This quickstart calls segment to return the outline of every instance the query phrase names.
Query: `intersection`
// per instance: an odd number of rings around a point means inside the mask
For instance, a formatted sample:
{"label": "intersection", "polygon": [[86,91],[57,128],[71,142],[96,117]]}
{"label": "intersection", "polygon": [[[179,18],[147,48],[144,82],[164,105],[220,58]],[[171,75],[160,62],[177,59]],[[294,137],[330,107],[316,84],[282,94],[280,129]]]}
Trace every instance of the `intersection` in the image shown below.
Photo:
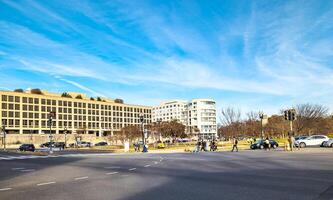
{"label": "intersection", "polygon": [[331,151],[324,153],[296,152],[290,153],[279,151],[245,151],[237,153],[223,152],[211,153],[207,152],[194,154],[190,153],[158,154],[77,154],[61,155],[52,157],[5,160],[0,160],[0,193],[1,199],[24,199],[28,198],[35,199],[43,199],[47,198],[54,199],[204,199],[208,198],[231,199],[247,199],[251,198],[264,199],[269,195],[269,199],[331,199],[333,191],[333,180]]}

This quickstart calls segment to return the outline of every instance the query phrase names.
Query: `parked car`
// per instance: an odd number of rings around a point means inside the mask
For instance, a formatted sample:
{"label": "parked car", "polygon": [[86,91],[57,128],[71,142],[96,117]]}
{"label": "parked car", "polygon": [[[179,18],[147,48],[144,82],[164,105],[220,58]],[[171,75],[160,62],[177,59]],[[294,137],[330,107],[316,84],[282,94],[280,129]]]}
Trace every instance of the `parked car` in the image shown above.
{"label": "parked car", "polygon": [[333,147],[333,139],[329,139],[328,141],[324,141],[322,145],[322,147]]}
{"label": "parked car", "polygon": [[298,148],[298,146],[302,148],[304,148],[308,146],[320,146],[324,143],[323,142],[330,140],[329,139],[327,136],[323,135],[313,135],[308,137],[304,139],[302,139],[296,140],[295,144]]}
{"label": "parked car", "polygon": [[299,136],[295,137],[295,140],[298,140],[305,139],[309,136]]}
{"label": "parked car", "polygon": [[59,148],[60,148],[64,149],[65,147],[65,143],[63,142],[55,142],[54,145],[54,147]]}
{"label": "parked car", "polygon": [[30,151],[34,152],[35,150],[35,146],[32,144],[22,144],[19,148],[20,151]]}
{"label": "parked car", "polygon": [[94,145],[96,146],[105,146],[109,144],[106,142],[99,142]]}
{"label": "parked car", "polygon": [[53,148],[55,146],[55,142],[50,143],[52,142],[47,142],[40,145],[41,148],[49,148],[50,146],[51,143]]}
{"label": "parked car", "polygon": [[90,147],[91,145],[91,143],[90,142],[80,141],[82,142],[78,142],[77,146],[80,147]]}
{"label": "parked car", "polygon": [[[257,140],[256,141],[256,142],[251,145],[250,144],[250,148],[254,150],[255,149],[264,149],[264,141],[266,140],[259,139]],[[275,149],[279,146],[278,143],[274,140],[269,140],[270,146],[270,147]]]}
{"label": "parked car", "polygon": [[164,143],[162,141],[158,141],[157,144],[157,148],[160,149],[164,149],[166,147]]}

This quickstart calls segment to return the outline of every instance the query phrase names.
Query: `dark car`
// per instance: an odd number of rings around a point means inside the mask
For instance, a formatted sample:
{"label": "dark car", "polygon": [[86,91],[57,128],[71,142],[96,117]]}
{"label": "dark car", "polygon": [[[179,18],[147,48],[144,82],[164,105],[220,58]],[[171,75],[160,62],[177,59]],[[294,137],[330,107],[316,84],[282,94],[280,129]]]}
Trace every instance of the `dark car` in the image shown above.
{"label": "dark car", "polygon": [[52,143],[52,147],[56,146],[55,145],[55,142],[47,142],[40,145],[41,148],[45,148],[45,147],[49,148]]}
{"label": "dark car", "polygon": [[99,142],[94,145],[96,146],[105,146],[109,144],[106,142]]}
{"label": "dark car", "polygon": [[[253,149],[264,149],[264,140],[257,140],[254,144],[250,145],[250,148]],[[270,146],[270,147],[275,149],[276,148],[279,146],[277,142],[274,140],[269,140]]]}
{"label": "dark car", "polygon": [[60,148],[64,149],[65,147],[65,143],[63,142],[55,142],[54,147],[59,148]]}
{"label": "dark car", "polygon": [[35,150],[35,146],[32,144],[22,144],[19,148],[20,151],[30,151],[34,152]]}

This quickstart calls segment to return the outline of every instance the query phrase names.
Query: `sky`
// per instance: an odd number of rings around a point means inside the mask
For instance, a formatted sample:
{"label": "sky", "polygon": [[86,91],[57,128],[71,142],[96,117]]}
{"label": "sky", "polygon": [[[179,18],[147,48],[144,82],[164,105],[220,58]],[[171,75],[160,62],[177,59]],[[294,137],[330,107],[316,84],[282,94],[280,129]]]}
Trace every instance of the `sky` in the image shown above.
{"label": "sky", "polygon": [[149,105],[157,105],[162,101],[176,99],[211,98],[216,101],[218,109],[231,106],[245,112],[261,110],[265,113],[272,114],[301,103],[310,103],[321,104],[333,109],[333,1],[323,0],[286,1],[214,0],[204,0],[170,1],[162,0],[146,1],[120,0],[102,1],[68,0],[64,1],[52,0],[45,1],[13,0],[0,0],[0,90],[39,88],[55,92],[69,91],[86,93],[90,96],[98,96],[124,99],[125,103]]}

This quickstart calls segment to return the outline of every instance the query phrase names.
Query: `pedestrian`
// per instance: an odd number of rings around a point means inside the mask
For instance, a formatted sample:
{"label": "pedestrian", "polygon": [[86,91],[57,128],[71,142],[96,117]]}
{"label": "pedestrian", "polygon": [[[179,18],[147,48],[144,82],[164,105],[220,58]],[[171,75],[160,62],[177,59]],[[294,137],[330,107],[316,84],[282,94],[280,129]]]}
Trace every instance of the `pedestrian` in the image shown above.
{"label": "pedestrian", "polygon": [[215,151],[216,149],[216,145],[214,139],[210,144],[210,151]]}
{"label": "pedestrian", "polygon": [[290,134],[289,139],[290,150],[293,151],[295,146],[295,139],[293,135],[291,135]]}
{"label": "pedestrian", "polygon": [[237,153],[238,151],[238,146],[237,148],[238,142],[237,138],[234,138],[233,143],[233,147],[231,152],[233,152],[236,148]]}
{"label": "pedestrian", "polygon": [[206,141],[203,140],[201,144],[202,144],[201,149],[201,151],[206,151]]}
{"label": "pedestrian", "polygon": [[270,150],[270,144],[269,139],[267,136],[264,142],[264,146],[266,151]]}

